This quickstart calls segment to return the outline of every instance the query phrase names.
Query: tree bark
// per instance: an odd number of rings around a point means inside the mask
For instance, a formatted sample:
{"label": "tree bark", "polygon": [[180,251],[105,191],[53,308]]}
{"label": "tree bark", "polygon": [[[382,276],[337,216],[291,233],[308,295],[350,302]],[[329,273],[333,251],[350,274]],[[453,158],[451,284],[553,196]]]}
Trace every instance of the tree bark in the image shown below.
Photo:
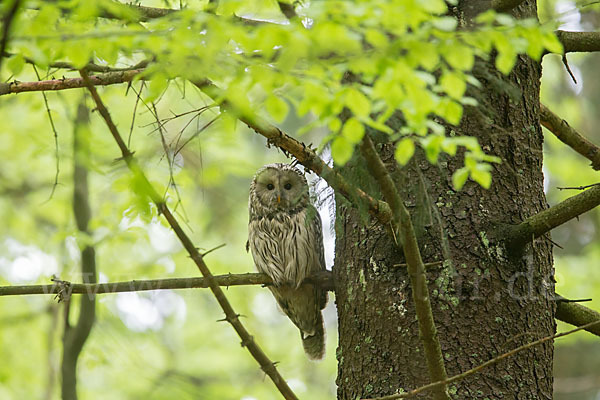
{"label": "tree bark", "polygon": [[[480,89],[470,88],[468,93],[479,101],[479,108],[467,107],[460,127],[448,127],[448,133],[477,137],[484,151],[502,158],[502,164],[494,165],[492,186],[487,191],[470,180],[459,193],[452,188],[451,174],[463,165],[462,157],[441,157],[437,166],[430,164],[421,153],[404,168],[400,168],[393,157],[394,146],[381,137],[377,147],[405,201],[419,235],[418,239],[424,262],[444,261],[443,266],[427,270],[430,297],[448,376],[455,375],[521,345],[554,333],[554,288],[551,241],[546,237],[538,238],[517,255],[507,253],[504,238],[494,233],[507,224],[515,225],[547,207],[543,186],[542,161],[542,135],[539,119],[540,64],[521,55],[512,73],[507,78],[493,68],[493,61],[478,60],[474,73],[483,85]],[[410,390],[429,382],[407,270],[396,265],[406,261],[385,228],[373,221],[365,223],[366,214],[349,208],[340,197],[337,201],[336,252],[334,275],[339,323],[338,368],[338,399],[372,398]],[[521,353],[448,387],[453,399],[552,399],[552,344],[547,344]],[[361,187],[368,187],[368,177],[361,160],[357,155],[344,170],[349,180],[362,180]],[[530,0],[518,7],[518,17],[536,17],[535,2]],[[430,392],[419,398],[431,398]],[[458,7],[469,6],[465,0]],[[399,116],[393,123],[401,125]],[[369,194],[378,196],[374,188]]]}

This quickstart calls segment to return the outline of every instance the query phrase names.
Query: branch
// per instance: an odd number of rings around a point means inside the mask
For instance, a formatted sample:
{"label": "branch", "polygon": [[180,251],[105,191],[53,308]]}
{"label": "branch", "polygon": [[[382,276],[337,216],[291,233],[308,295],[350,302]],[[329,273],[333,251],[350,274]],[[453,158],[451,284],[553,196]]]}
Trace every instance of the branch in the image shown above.
{"label": "branch", "polygon": [[[600,313],[594,310],[576,303],[566,301],[565,297],[559,296],[555,317],[555,318],[559,320],[578,327],[588,324],[591,322],[600,320]],[[596,325],[584,329],[587,331],[597,336],[600,336],[600,325]]]}
{"label": "branch", "polygon": [[[94,284],[80,284],[57,280],[55,284],[39,285],[0,286],[0,296],[45,294],[43,295],[56,295],[62,291],[66,291],[65,295],[78,294],[86,294],[91,295],[115,293],[160,290],[203,288],[209,288],[207,280],[201,277],[177,278],[146,280],[137,280],[118,282]],[[219,286],[225,286],[272,285],[272,280],[264,273],[246,273],[244,274],[229,274],[212,276]],[[304,282],[319,286],[330,291],[334,291],[333,279],[331,271],[320,271],[306,278]]]}
{"label": "branch", "polygon": [[525,1],[523,0],[492,0],[491,3],[491,8],[499,12],[507,12],[517,7],[522,3]]}
{"label": "branch", "polygon": [[418,388],[407,393],[398,394],[380,397],[372,399],[363,399],[366,400],[393,400],[403,398],[409,398],[423,392],[440,386],[449,384],[463,379],[478,372],[487,367],[497,363],[519,352],[558,338],[572,334],[581,330],[586,330],[594,326],[600,326],[600,319],[581,326],[575,329],[550,336],[545,337],[540,339],[518,347],[508,352],[487,361],[480,365],[462,373],[451,377],[443,381],[435,382]]}
{"label": "branch", "polygon": [[564,53],[575,52],[593,52],[600,51],[600,32],[576,32],[557,30],[556,34],[559,40],[563,44]]}
{"label": "branch", "polygon": [[[43,81],[27,82],[20,82],[16,81],[7,83],[0,82],[0,96],[8,94],[26,92],[49,91],[54,91],[86,87],[82,78],[63,78]],[[135,69],[133,70],[113,72],[90,76],[90,80],[93,85],[105,86],[127,82],[131,82],[138,74],[144,71],[144,69]],[[144,81],[145,77],[138,77]]]}
{"label": "branch", "polygon": [[536,214],[530,217],[518,225],[512,225],[501,228],[499,237],[506,238],[508,248],[514,250],[518,250],[524,247],[528,243],[570,220],[592,209],[600,204],[600,185],[592,187],[577,195],[571,197],[558,204]]}
{"label": "branch", "polygon": [[334,190],[354,203],[359,202],[366,204],[371,215],[375,216],[382,224],[387,225],[391,220],[391,212],[387,203],[373,198],[363,191],[347,182],[341,174],[330,167],[309,147],[284,133],[278,128],[256,115],[247,113],[236,109],[225,100],[224,92],[208,80],[192,82],[202,91],[222,107],[231,111],[248,127],[266,138],[268,143],[277,146],[287,154],[294,156],[298,162],[324,179]]}
{"label": "branch", "polygon": [[565,121],[555,114],[542,104],[540,104],[540,120],[541,124],[556,136],[560,140],[569,146],[574,150],[591,161],[593,170],[600,170],[600,148],[589,141],[580,134]]}
{"label": "branch", "polygon": [[131,171],[136,177],[142,187],[143,192],[147,194],[155,204],[160,213],[164,216],[186,250],[206,280],[209,287],[225,314],[225,318],[232,326],[242,341],[242,346],[246,347],[265,373],[270,377],[284,398],[296,400],[296,396],[276,369],[275,365],[260,348],[241,322],[238,315],[234,310],[204,261],[203,257],[183,230],[161,197],[150,183],[137,162],[123,140],[89,77],[85,71],[79,71],[100,113],[122,153],[122,157]]}
{"label": "branch", "polygon": [[[377,152],[373,143],[366,133],[360,146],[367,163],[369,171],[378,182],[385,200],[387,201],[391,208],[395,225],[393,228],[396,232],[399,226],[400,235],[394,235],[400,237],[406,260],[411,283],[413,299],[421,338],[425,352],[425,357],[432,382],[446,380],[447,376],[440,344],[438,339],[432,311],[424,264],[423,263],[409,212],[404,205],[394,182]],[[450,399],[444,384],[434,387],[434,399]]]}
{"label": "branch", "polygon": [[[65,306],[65,329],[63,339],[63,354],[61,367],[62,375],[62,400],[77,400],[76,386],[77,380],[77,364],[79,356],[94,324],[95,318],[95,295],[80,298],[80,309],[77,323],[73,328],[69,324],[69,318],[68,311],[70,307]],[[83,97],[77,111],[74,136],[74,166],[73,179],[74,183],[73,204],[73,209],[78,230],[83,234],[90,235],[88,226],[91,216],[91,211],[89,203],[88,174],[86,163],[90,156],[88,132],[85,126],[89,124],[89,116]],[[81,251],[81,270],[84,283],[93,284],[97,282],[96,273],[95,248],[87,244]]]}

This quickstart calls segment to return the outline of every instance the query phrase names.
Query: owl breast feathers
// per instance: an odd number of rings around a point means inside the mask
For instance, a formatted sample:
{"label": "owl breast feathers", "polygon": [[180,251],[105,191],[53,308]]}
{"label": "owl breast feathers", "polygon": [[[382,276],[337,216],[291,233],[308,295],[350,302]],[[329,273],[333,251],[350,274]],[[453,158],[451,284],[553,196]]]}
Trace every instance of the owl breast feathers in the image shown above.
{"label": "owl breast feathers", "polygon": [[270,276],[275,285],[269,287],[282,310],[299,329],[305,351],[310,358],[319,359],[323,357],[325,348],[323,321],[321,311],[327,303],[327,292],[315,285],[309,284],[301,285],[303,280],[314,272],[325,270],[325,266],[321,222],[318,212],[310,203],[308,185],[305,177],[298,169],[286,164],[269,164],[260,169],[256,174],[250,187],[249,208],[250,215],[248,244],[256,266],[259,271]]}

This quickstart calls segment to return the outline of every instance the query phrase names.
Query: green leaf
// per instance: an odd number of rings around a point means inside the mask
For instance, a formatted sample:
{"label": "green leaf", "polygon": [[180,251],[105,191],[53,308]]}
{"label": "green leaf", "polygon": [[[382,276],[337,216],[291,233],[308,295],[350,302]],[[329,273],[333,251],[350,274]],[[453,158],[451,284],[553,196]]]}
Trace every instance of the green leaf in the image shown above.
{"label": "green leaf", "polygon": [[406,165],[413,155],[415,150],[415,146],[413,140],[409,138],[404,138],[398,142],[394,155],[395,155],[395,158],[400,165]]}
{"label": "green leaf", "polygon": [[286,101],[277,96],[270,94],[265,101],[265,107],[268,113],[278,122],[283,122],[288,115],[289,107]]}
{"label": "green leaf", "polygon": [[443,49],[443,53],[444,57],[450,66],[456,69],[464,71],[468,71],[472,69],[474,64],[474,56],[473,49],[467,46],[457,42]]}
{"label": "green leaf", "polygon": [[553,31],[545,32],[542,36],[542,44],[549,52],[561,54],[563,53],[563,46]]}
{"label": "green leaf", "polygon": [[476,182],[480,184],[483,188],[488,189],[491,185],[492,176],[489,170],[490,165],[486,164],[478,164],[475,169],[471,169],[471,178]]}
{"label": "green leaf", "polygon": [[443,31],[450,32],[454,31],[456,29],[458,22],[456,18],[452,17],[440,17],[442,18],[437,18],[432,21],[433,26],[438,29]]}
{"label": "green leaf", "polygon": [[458,100],[462,98],[466,90],[466,83],[462,75],[456,72],[450,71],[445,71],[440,80],[440,84],[445,92],[451,97]]}
{"label": "green leaf", "polygon": [[149,103],[154,101],[167,89],[169,82],[165,73],[158,73],[154,74],[148,86],[148,91],[145,99],[145,102]]}
{"label": "green leaf", "polygon": [[358,117],[368,117],[371,109],[371,105],[369,99],[361,92],[355,88],[348,88],[345,95],[345,103],[348,108]]}
{"label": "green leaf", "polygon": [[388,45],[389,41],[387,36],[377,29],[368,29],[365,33],[365,38],[369,44],[376,48],[386,47]]}
{"label": "green leaf", "polygon": [[360,121],[355,118],[351,118],[346,121],[343,127],[342,131],[342,135],[351,143],[355,144],[361,141],[365,133],[365,129],[363,125]]}
{"label": "green leaf", "polygon": [[23,69],[25,64],[25,60],[23,56],[21,54],[17,54],[9,58],[7,65],[12,74],[15,75],[19,74]]}
{"label": "green leaf", "polygon": [[332,157],[335,163],[342,166],[348,162],[352,156],[354,150],[354,146],[343,136],[337,136],[333,141],[331,147],[331,151]]}
{"label": "green leaf", "polygon": [[442,98],[438,106],[435,111],[437,115],[443,118],[449,123],[453,125],[458,125],[462,117],[463,110],[461,105],[452,100],[448,98]]}
{"label": "green leaf", "polygon": [[433,164],[437,163],[438,157],[442,149],[442,144],[444,140],[444,136],[430,135],[420,140],[422,145],[425,150],[426,156],[429,162]]}
{"label": "green leaf", "polygon": [[466,182],[469,176],[469,171],[466,167],[462,167],[454,172],[452,176],[452,182],[454,189],[458,191],[462,189],[462,188]]}

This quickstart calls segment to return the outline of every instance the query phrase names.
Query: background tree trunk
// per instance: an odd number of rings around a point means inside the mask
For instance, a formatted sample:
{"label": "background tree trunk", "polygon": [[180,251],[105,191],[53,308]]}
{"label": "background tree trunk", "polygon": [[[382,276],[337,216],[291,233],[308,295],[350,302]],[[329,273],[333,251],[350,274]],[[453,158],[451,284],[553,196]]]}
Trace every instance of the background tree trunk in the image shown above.
{"label": "background tree trunk", "polygon": [[[470,180],[459,193],[452,189],[451,174],[463,165],[462,157],[440,159],[439,167],[430,164],[421,153],[406,168],[399,168],[393,157],[393,144],[381,143],[378,147],[400,190],[417,189],[403,194],[406,205],[412,213],[424,262],[445,261],[443,266],[430,268],[427,274],[434,315],[449,376],[462,372],[520,345],[554,333],[554,287],[550,238],[542,238],[527,246],[521,254],[510,256],[502,243],[503,238],[493,236],[495,228],[504,224],[515,224],[547,207],[543,187],[542,160],[542,133],[539,123],[539,94],[540,64],[520,55],[512,73],[506,78],[493,68],[493,62],[477,61],[474,73],[483,85],[481,89],[469,88],[469,94],[480,102],[479,108],[467,107],[460,127],[452,129],[456,135],[476,136],[487,153],[501,157],[502,163],[494,166],[492,186],[487,191]],[[359,214],[338,201],[336,255],[334,270],[339,321],[338,374],[338,399],[351,399],[380,396],[409,390],[429,382],[406,268],[394,265],[405,262],[403,256],[385,230],[376,224],[364,225]],[[448,388],[451,396],[457,399],[552,399],[552,343],[516,355]],[[535,1],[527,1],[516,10],[520,17],[536,17]],[[457,15],[466,15],[469,4],[465,1],[457,11]]]}

